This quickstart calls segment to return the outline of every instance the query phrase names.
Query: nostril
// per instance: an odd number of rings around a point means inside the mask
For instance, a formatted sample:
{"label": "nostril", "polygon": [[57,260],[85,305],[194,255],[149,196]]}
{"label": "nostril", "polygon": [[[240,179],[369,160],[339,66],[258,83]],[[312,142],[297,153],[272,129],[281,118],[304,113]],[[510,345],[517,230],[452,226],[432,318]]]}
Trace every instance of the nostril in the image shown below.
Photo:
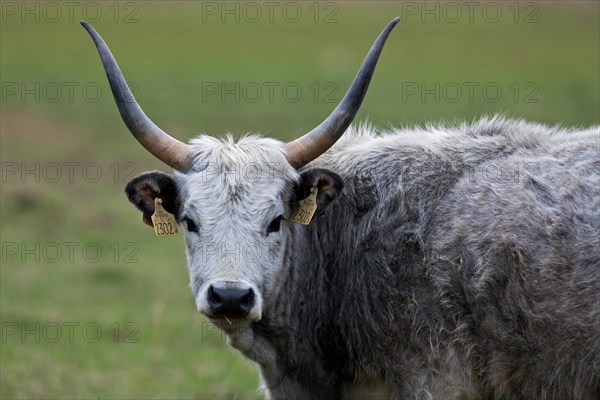
{"label": "nostril", "polygon": [[212,308],[216,307],[222,303],[222,300],[218,293],[214,290],[213,286],[210,286],[208,292],[208,301]]}
{"label": "nostril", "polygon": [[254,294],[252,290],[253,289],[248,289],[248,293],[243,296],[240,301],[242,305],[246,306],[246,307],[254,305],[253,304],[254,298]]}

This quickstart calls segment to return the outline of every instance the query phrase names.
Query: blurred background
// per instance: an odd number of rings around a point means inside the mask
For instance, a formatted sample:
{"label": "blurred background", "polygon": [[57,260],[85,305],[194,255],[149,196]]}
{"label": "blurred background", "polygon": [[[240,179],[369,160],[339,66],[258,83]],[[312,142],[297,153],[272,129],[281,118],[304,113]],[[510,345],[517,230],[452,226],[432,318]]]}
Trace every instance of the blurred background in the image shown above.
{"label": "blurred background", "polygon": [[7,399],[54,398],[141,398],[256,399],[258,376],[255,366],[227,346],[223,337],[196,312],[188,282],[182,235],[158,238],[124,197],[123,188],[134,175],[150,169],[169,170],[138,145],[120,120],[95,48],[78,20],[87,19],[106,40],[146,113],[162,128],[184,142],[200,133],[219,136],[229,131],[237,136],[251,131],[288,141],[319,123],[341,99],[375,37],[395,15],[404,18],[389,38],[358,119],[383,127],[467,120],[494,113],[552,124],[586,126],[600,123],[599,8],[598,1],[442,2],[403,1],[201,2],[185,1],[107,2],[3,2],[1,6],[1,223],[0,318],[1,322],[0,397]]}

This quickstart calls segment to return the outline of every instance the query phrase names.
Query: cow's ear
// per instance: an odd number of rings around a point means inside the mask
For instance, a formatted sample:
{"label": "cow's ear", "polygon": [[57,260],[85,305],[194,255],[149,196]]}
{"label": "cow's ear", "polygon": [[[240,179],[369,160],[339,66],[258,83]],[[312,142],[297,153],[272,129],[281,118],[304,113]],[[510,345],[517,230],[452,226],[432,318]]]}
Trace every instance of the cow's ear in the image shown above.
{"label": "cow's ear", "polygon": [[144,173],[138,176],[128,183],[125,189],[129,201],[135,205],[143,214],[143,221],[152,227],[151,216],[154,212],[154,201],[157,196],[162,200],[162,205],[164,209],[178,218],[179,210],[179,199],[177,187],[174,177],[168,174],[158,171]]}
{"label": "cow's ear", "polygon": [[302,172],[300,175],[300,181],[296,188],[296,202],[306,198],[311,193],[311,188],[315,186],[318,188],[317,197],[317,213],[322,214],[325,209],[341,192],[344,185],[342,178],[337,174],[326,169],[319,168],[315,168]]}

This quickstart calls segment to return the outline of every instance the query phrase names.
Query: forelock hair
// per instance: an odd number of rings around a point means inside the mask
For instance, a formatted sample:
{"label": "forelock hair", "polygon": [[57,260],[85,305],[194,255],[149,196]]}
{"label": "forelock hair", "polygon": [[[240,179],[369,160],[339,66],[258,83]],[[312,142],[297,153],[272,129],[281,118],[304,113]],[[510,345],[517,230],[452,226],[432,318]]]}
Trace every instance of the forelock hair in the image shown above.
{"label": "forelock hair", "polygon": [[191,140],[190,143],[192,150],[196,155],[196,162],[195,169],[202,169],[202,164],[209,162],[217,163],[226,166],[232,167],[240,163],[250,164],[249,163],[271,162],[278,161],[282,163],[287,163],[286,156],[287,156],[283,142],[271,138],[267,138],[254,134],[247,134],[236,141],[232,134],[228,134],[220,139],[205,135],[201,135]]}
{"label": "forelock hair", "polygon": [[[191,140],[190,144],[196,156],[195,164],[190,173],[182,177],[186,183],[185,188],[187,192],[183,197],[187,199],[202,198],[211,198],[217,204],[245,205],[245,207],[260,208],[269,203],[277,203],[277,193],[265,189],[276,184],[278,190],[283,190],[288,184],[297,180],[297,174],[287,161],[287,156],[283,142],[273,139],[250,134],[244,136],[237,141],[229,134],[220,139],[204,135],[199,136]],[[199,178],[203,183],[210,182],[215,184],[211,186],[201,185],[210,193],[197,193]]]}

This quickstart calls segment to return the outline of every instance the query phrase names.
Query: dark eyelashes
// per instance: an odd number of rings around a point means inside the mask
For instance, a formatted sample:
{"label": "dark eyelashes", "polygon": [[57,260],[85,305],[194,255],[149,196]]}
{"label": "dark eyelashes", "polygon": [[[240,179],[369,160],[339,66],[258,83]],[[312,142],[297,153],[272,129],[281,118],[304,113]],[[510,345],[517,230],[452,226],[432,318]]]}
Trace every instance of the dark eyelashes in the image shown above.
{"label": "dark eyelashes", "polygon": [[280,230],[281,220],[284,218],[282,217],[284,216],[280,215],[274,219],[270,224],[268,227],[267,232],[267,234],[274,232],[276,232]]}
{"label": "dark eyelashes", "polygon": [[[270,223],[267,229],[267,234],[280,231],[281,223],[283,216],[279,215]],[[189,232],[193,232],[197,233],[199,230],[198,226],[193,220],[188,217],[183,217],[181,221],[183,226],[184,225]]]}
{"label": "dark eyelashes", "polygon": [[182,222],[186,228],[189,232],[198,232],[198,227],[196,223],[194,221],[187,217],[182,218]]}

